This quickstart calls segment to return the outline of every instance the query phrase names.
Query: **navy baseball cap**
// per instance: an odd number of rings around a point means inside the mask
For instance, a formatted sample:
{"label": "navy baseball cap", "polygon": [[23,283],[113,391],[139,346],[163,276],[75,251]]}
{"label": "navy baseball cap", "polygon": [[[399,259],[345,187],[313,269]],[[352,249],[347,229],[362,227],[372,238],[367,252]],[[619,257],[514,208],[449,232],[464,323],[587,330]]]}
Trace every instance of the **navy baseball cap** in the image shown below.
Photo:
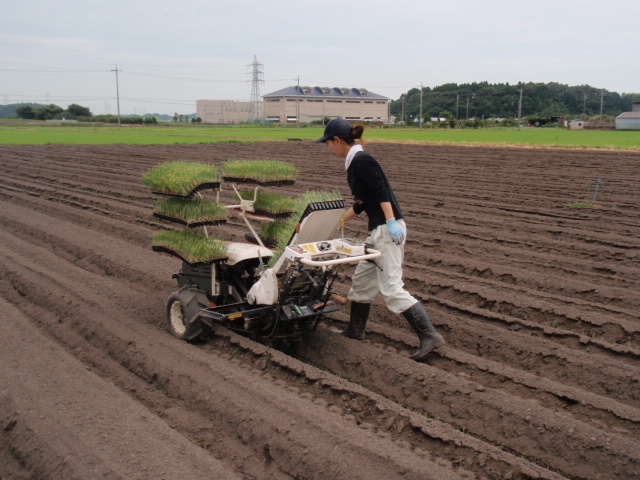
{"label": "navy baseball cap", "polygon": [[350,137],[352,126],[349,122],[343,119],[338,118],[330,121],[325,128],[323,137],[322,137],[314,142],[319,143],[323,143],[327,140],[332,138],[337,137],[344,139],[348,139]]}

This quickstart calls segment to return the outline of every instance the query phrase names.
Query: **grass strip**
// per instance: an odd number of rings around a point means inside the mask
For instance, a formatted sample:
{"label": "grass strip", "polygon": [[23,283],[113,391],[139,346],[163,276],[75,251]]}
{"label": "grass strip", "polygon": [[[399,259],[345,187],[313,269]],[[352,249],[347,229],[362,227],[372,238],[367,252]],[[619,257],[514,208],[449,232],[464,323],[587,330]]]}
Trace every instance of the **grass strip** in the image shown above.
{"label": "grass strip", "polygon": [[161,248],[166,249],[182,258],[189,263],[197,263],[208,262],[227,258],[227,242],[214,236],[207,237],[204,233],[198,231],[188,230],[178,231],[169,230],[157,232],[153,235],[152,246],[156,249]]}
{"label": "grass strip", "polygon": [[143,175],[142,180],[145,185],[155,192],[172,195],[180,195],[185,196],[193,194],[198,187],[204,184],[219,184],[220,180],[219,170],[216,166],[207,164],[181,161],[173,161],[157,165]]}
{"label": "grass strip", "polygon": [[298,167],[292,164],[283,161],[266,159],[264,160],[228,160],[222,164],[223,175],[225,179],[230,179],[239,180],[243,179],[251,183],[250,181],[263,182],[282,182],[294,180],[299,171]]}
{"label": "grass strip", "polygon": [[[153,126],[120,128],[116,125],[72,124],[57,125],[53,122],[0,119],[0,144],[29,144],[34,145],[57,144],[82,144],[105,145],[119,144],[134,145],[197,144],[224,142],[283,142],[294,136],[310,141],[322,136],[324,126],[308,126],[304,128],[242,125],[216,126],[174,122]],[[529,148],[596,149],[611,150],[618,149],[640,151],[640,137],[637,131],[613,130],[569,130],[565,128],[540,128],[524,127],[519,129],[491,128],[470,129],[402,128],[367,128],[365,134],[370,143],[380,142],[418,144],[457,144],[474,147],[481,146],[521,147]]]}
{"label": "grass strip", "polygon": [[187,225],[207,223],[207,222],[216,223],[227,219],[227,209],[222,205],[209,198],[201,197],[189,198],[173,197],[162,198],[157,201],[154,213],[164,217],[169,217]]}

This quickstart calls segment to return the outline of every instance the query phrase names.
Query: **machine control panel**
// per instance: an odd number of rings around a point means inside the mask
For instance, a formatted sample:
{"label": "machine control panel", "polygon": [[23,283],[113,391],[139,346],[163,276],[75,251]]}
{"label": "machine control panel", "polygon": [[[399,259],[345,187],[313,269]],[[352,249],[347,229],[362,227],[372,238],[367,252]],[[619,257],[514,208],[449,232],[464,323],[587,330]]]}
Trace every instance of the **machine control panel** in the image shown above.
{"label": "machine control panel", "polygon": [[360,256],[365,254],[365,245],[362,243],[357,243],[344,239],[330,240],[287,246],[284,253],[286,257],[292,260],[303,258],[310,260],[321,257],[340,256]]}
{"label": "machine control panel", "polygon": [[300,306],[296,305],[286,305],[281,308],[286,317],[290,320],[301,317],[307,316],[312,314],[314,312],[308,306],[304,305]]}

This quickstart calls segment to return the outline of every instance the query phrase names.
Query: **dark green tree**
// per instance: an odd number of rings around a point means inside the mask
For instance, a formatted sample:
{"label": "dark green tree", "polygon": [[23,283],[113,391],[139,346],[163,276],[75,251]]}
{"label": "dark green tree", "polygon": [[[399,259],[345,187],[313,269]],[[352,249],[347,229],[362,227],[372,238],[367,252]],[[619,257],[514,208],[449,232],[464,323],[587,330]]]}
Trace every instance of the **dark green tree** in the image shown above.
{"label": "dark green tree", "polygon": [[83,117],[92,117],[92,114],[89,108],[76,104],[70,104],[65,112],[65,116],[69,118],[75,119]]}
{"label": "dark green tree", "polygon": [[[490,84],[486,82],[475,82],[468,84],[459,84],[450,83],[431,88],[427,87],[422,89],[422,113],[428,117],[444,111],[452,112],[457,119],[474,118],[484,119],[495,118],[517,118],[521,87],[522,89],[522,116],[545,118],[560,116],[588,117],[600,114],[601,107],[604,114],[616,116],[623,112],[631,110],[631,106],[634,101],[640,101],[640,93],[623,93],[622,95],[586,85],[570,86],[554,82],[546,83]],[[404,118],[414,118],[419,114],[420,89],[412,88],[398,100],[391,102],[390,110],[393,115],[400,116],[404,106]]]}
{"label": "dark green tree", "polygon": [[61,118],[64,111],[61,107],[51,104],[47,106],[41,107],[35,110],[36,119],[41,120],[48,120],[57,118]]}
{"label": "dark green tree", "polygon": [[20,118],[27,119],[35,119],[36,117],[36,113],[33,107],[28,105],[24,105],[16,108],[16,113]]}

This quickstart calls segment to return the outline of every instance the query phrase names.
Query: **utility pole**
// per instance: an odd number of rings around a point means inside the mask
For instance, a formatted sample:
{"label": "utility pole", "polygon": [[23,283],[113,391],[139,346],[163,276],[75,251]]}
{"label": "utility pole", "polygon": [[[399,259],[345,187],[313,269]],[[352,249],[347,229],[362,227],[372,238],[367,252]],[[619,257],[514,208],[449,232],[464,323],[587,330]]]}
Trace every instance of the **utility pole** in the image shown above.
{"label": "utility pole", "polygon": [[117,65],[116,63],[116,67],[117,68],[110,70],[115,72],[116,76],[117,99],[118,122],[118,127],[121,127],[120,105],[119,100],[119,87],[118,74],[119,70]]}
{"label": "utility pole", "polygon": [[518,108],[518,128],[520,128],[521,117],[522,109],[522,101],[523,91],[523,87],[521,86],[520,90],[520,94]]}
{"label": "utility pole", "polygon": [[261,120],[262,118],[260,104],[261,104],[260,97],[260,83],[264,83],[263,76],[264,76],[263,69],[263,64],[258,63],[256,55],[254,53],[254,60],[250,67],[252,67],[252,89],[250,102],[251,104],[251,108],[252,120]]}
{"label": "utility pole", "polygon": [[456,120],[459,121],[459,94],[457,94],[456,97]]}
{"label": "utility pole", "polygon": [[405,100],[405,96],[403,93],[402,98],[402,107],[401,120],[404,125],[404,112]]}
{"label": "utility pole", "polygon": [[600,122],[602,125],[603,119],[603,104],[604,94],[604,90],[602,90],[601,95],[601,101],[600,118]]}
{"label": "utility pole", "polygon": [[297,80],[297,88],[296,115],[296,122],[298,131],[300,129],[299,114],[299,109],[300,97],[299,99],[300,93],[300,78],[298,75]]}
{"label": "utility pole", "polygon": [[423,105],[423,86],[421,82],[420,89],[420,108],[419,123],[420,129],[422,129],[423,117],[422,111]]}

